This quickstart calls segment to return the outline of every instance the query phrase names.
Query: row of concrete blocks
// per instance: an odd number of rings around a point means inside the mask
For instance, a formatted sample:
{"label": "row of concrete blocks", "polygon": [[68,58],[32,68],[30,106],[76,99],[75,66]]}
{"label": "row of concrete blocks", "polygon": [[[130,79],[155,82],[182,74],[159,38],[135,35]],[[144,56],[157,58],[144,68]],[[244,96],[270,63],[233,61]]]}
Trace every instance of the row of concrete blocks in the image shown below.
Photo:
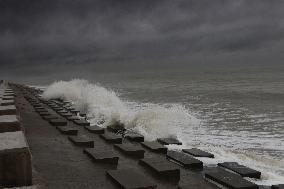
{"label": "row of concrete blocks", "polygon": [[[117,164],[119,157],[115,152],[109,151],[99,151],[98,149],[94,149],[94,142],[90,139],[83,137],[73,136],[68,138],[76,145],[91,148],[93,149],[85,149],[84,152],[96,162]],[[169,162],[165,159],[147,158],[139,160],[139,164],[148,167],[162,178],[178,180],[180,172],[178,167]],[[141,184],[141,188],[148,186],[156,186],[145,181],[148,180],[144,178],[138,173],[134,173],[133,171],[125,170],[109,171],[108,174],[111,177],[122,186],[126,188],[133,186],[137,187]],[[224,182],[223,185],[227,185],[229,187],[255,188],[258,186],[251,183],[234,174],[226,171],[224,173],[223,169],[215,169],[205,173],[205,177],[208,178],[213,175],[219,175],[218,181],[222,181],[221,177],[226,178],[229,176],[234,182]],[[178,163],[186,168],[198,168],[202,167],[202,162],[179,152],[169,150],[166,157]],[[260,173],[235,163],[224,163],[219,165],[238,173],[243,176],[250,177],[259,177]],[[129,144],[115,144],[115,147],[124,153],[133,157],[143,158],[145,151],[140,147]],[[165,153],[167,148],[156,142],[142,142],[141,144],[152,151]],[[121,143],[121,137],[115,136],[117,135],[110,136],[110,134],[101,134],[100,136],[107,141],[113,143]],[[197,156],[204,157],[212,157],[212,155],[198,149],[189,149],[184,151]],[[66,127],[57,127],[61,133],[70,135],[77,134],[74,130],[78,131],[74,128],[70,128]],[[126,181],[126,177],[121,175],[128,175],[128,171],[135,177],[130,181]],[[134,178],[138,178],[144,182],[139,182]],[[123,173],[125,174],[116,174],[116,172]],[[84,128],[89,129],[89,126]],[[180,188],[184,188],[181,185]]]}
{"label": "row of concrete blocks", "polygon": [[0,158],[0,187],[13,187],[28,186],[32,184],[32,175],[31,156],[29,148],[20,123],[19,121],[14,99],[15,95],[12,89],[6,88],[0,95]]}
{"label": "row of concrete blocks", "polygon": [[[146,158],[139,160],[139,164],[147,167],[155,173],[162,178],[170,179],[175,180],[179,180],[180,175],[180,171],[178,167],[165,159],[161,158]],[[250,182],[245,180],[241,177],[236,174],[223,170],[224,169],[215,168],[215,169],[205,172],[205,177],[216,181],[230,188],[258,188],[258,186]],[[72,141],[75,145],[92,148],[91,149],[85,149],[84,152],[89,156],[96,162],[110,163],[117,164],[119,157],[115,152],[109,151],[100,151],[94,148],[93,140],[81,137],[75,137],[73,136],[68,139]],[[179,152],[175,151],[168,151],[166,157],[171,160],[178,163],[186,168],[202,168],[202,162]],[[117,148],[125,154],[142,158],[144,157],[144,150],[140,147],[135,146],[130,144],[115,144],[116,149]],[[254,174],[258,174],[260,176],[259,172],[255,173],[255,171],[237,164],[224,163],[219,165],[227,168],[239,173],[243,176],[252,177],[259,177]],[[142,145],[148,148],[155,149],[163,153],[165,148],[157,146],[161,144],[153,142],[143,142]],[[114,179],[120,182],[125,179],[119,177]],[[127,188],[129,182],[125,182],[123,185]],[[228,177],[231,180],[227,180]],[[161,151],[159,150],[164,149]]]}
{"label": "row of concrete blocks", "polygon": [[[68,139],[76,145],[84,147],[89,147],[83,151],[96,162],[117,164],[119,159],[119,155],[112,151],[101,151],[94,148],[94,142],[90,139],[83,137],[75,137],[73,136]],[[178,167],[165,159],[158,158],[146,158],[139,160],[139,164],[146,166],[162,178],[177,180],[179,180],[180,172]],[[206,172],[205,175],[208,179],[212,174],[216,176],[218,172],[219,178],[216,180],[221,182],[221,176],[225,177],[224,178],[229,176],[234,181],[232,182],[225,181],[222,185],[228,185],[229,187],[256,188],[257,186],[243,179],[235,174],[225,171],[225,172],[221,169],[215,169],[210,172]],[[202,166],[202,162],[179,152],[173,151],[168,151],[166,157],[178,163],[186,168],[199,168]],[[114,146],[125,154],[133,156],[140,158],[144,158],[144,149],[130,144],[115,144]],[[151,149],[158,150],[156,152],[164,153],[164,147],[158,146],[161,144],[154,142],[142,142],[141,144],[146,147]],[[127,189],[129,182],[125,181],[124,184],[120,182],[126,179],[118,174],[116,178],[112,178],[115,180]],[[222,166],[226,167],[233,170],[238,171],[241,165],[232,164],[224,163]],[[243,173],[242,177],[243,176],[249,176],[253,177],[256,175],[247,175],[253,173],[246,168],[247,173],[243,168],[239,173]],[[65,134],[66,128],[58,127],[59,130]],[[116,171],[112,171],[108,175],[114,177]],[[147,182],[143,182],[142,186],[144,187]],[[124,175],[129,175],[126,173],[130,170],[126,170]],[[103,138],[106,139],[104,135],[99,135]],[[140,175],[139,179],[139,180],[143,180]],[[131,183],[133,186],[132,178]],[[122,172],[119,169],[118,172]],[[138,172],[136,176],[140,174]],[[134,186],[138,186],[137,184]]]}
{"label": "row of concrete blocks", "polygon": [[[115,147],[127,155],[139,158],[139,164],[147,167],[163,178],[179,180],[180,175],[180,171],[178,167],[165,159],[158,158],[144,158],[144,154],[145,152],[143,148],[130,144],[122,144],[122,136],[105,132],[103,128],[96,126],[89,126],[88,122],[84,121],[82,124],[78,123],[77,124],[85,127],[90,133],[100,134],[100,137],[110,143],[114,143]],[[258,188],[258,186],[242,178],[243,177],[260,178],[261,173],[259,172],[234,162],[227,162],[223,163],[218,163],[219,168],[214,168],[205,172],[204,174],[205,178],[229,188],[247,188],[249,189]],[[178,140],[170,138],[158,139],[158,142],[144,142],[144,137],[136,133],[126,133],[125,137],[132,141],[141,142],[141,145],[154,152],[165,153],[167,158],[187,168],[202,168],[203,163],[195,158],[186,155],[180,152],[174,151],[167,151],[166,147],[162,145],[175,144],[179,145],[181,144]],[[112,171],[107,171],[107,175],[111,178],[123,188],[156,188],[156,185],[138,172],[131,170],[114,170]],[[85,147],[89,147],[83,151],[96,162],[117,164],[119,159],[119,155],[112,151],[99,151],[98,149],[94,149],[94,141],[85,137],[75,136],[71,136],[67,138],[76,145]],[[67,126],[67,122],[55,120],[53,122],[51,118],[50,123],[55,126],[61,133],[69,135],[77,135],[79,130],[75,128]],[[192,156],[214,158],[214,155],[199,149],[194,148],[192,149],[183,149],[184,152]],[[59,108],[55,110],[55,111],[65,118],[71,117],[63,110]],[[108,127],[108,130],[117,133],[124,128],[116,127]],[[275,185],[270,188],[277,189],[283,187],[283,185]],[[179,188],[188,188],[188,186],[179,186]]]}

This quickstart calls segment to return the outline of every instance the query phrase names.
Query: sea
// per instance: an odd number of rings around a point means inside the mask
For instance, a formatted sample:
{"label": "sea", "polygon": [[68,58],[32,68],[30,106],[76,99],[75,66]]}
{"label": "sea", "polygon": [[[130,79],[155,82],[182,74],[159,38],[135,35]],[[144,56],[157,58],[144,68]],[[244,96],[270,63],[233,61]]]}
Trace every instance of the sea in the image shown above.
{"label": "sea", "polygon": [[284,66],[259,66],[250,67],[205,69],[164,70],[130,71],[105,73],[95,73],[90,77],[86,78],[82,77],[54,81],[44,86],[45,90],[43,97],[48,98],[61,98],[71,101],[75,107],[86,113],[91,124],[103,127],[115,123],[122,123],[129,129],[143,134],[148,141],[163,137],[174,137],[182,141],[183,145],[170,145],[169,149],[178,150],[195,147],[213,153],[216,158],[200,158],[206,166],[216,166],[218,162],[234,161],[262,172],[262,179],[249,179],[258,184],[267,185],[284,183]]}

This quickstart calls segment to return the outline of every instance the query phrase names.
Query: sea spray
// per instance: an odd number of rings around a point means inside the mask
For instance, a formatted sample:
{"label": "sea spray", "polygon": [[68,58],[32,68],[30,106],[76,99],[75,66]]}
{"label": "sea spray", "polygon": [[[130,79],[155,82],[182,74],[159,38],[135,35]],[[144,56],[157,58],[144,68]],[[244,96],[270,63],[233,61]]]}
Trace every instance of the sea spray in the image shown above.
{"label": "sea spray", "polygon": [[73,102],[73,105],[81,111],[87,113],[87,116],[91,123],[99,125],[103,127],[116,123],[124,124],[126,128],[134,130],[144,135],[147,140],[153,140],[159,137],[173,137],[178,138],[180,137],[181,129],[186,127],[189,128],[198,123],[198,120],[189,113],[183,106],[176,104],[161,105],[148,103],[140,104],[133,102],[123,101],[114,91],[105,88],[97,84],[93,84],[85,80],[77,79],[69,81],[59,81],[55,82],[45,89],[43,97],[47,99],[59,98]]}

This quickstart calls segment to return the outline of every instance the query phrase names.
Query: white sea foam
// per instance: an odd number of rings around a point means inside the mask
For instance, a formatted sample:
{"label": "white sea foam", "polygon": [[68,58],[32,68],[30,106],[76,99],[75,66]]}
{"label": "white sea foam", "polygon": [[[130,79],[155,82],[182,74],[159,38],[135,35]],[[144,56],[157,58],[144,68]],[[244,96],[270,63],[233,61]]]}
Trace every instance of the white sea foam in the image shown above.
{"label": "white sea foam", "polygon": [[[92,84],[85,80],[76,79],[69,81],[61,81],[55,82],[45,89],[43,97],[48,99],[55,98],[61,98],[65,100],[72,101],[75,107],[86,113],[92,124],[97,124],[103,127],[116,122],[123,123],[128,129],[132,129],[144,135],[147,140],[153,140],[159,137],[176,137],[183,142],[183,146],[171,145],[168,148],[177,149],[196,147],[203,149],[216,155],[214,159],[206,158],[200,158],[207,165],[215,165],[219,162],[230,161],[235,161],[253,168],[262,172],[262,180],[251,180],[254,182],[265,185],[281,183],[284,179],[284,162],[280,160],[276,160],[271,157],[260,156],[253,153],[249,154],[241,150],[242,145],[253,145],[253,143],[258,141],[246,136],[245,132],[227,133],[230,131],[222,131],[222,132],[211,130],[198,119],[193,116],[189,110],[178,104],[156,104],[131,102],[121,99],[118,94],[97,84]],[[283,146],[277,147],[275,143],[271,142],[267,139],[264,147],[282,150]],[[231,148],[233,143],[236,148]]]}
{"label": "white sea foam", "polygon": [[127,128],[135,130],[144,135],[149,140],[153,140],[159,137],[179,137],[180,133],[180,128],[198,124],[198,120],[190,114],[183,106],[175,104],[167,105],[147,104],[149,103],[140,104],[133,102],[124,101],[113,91],[105,88],[99,85],[90,83],[85,80],[75,79],[70,81],[59,81],[52,84],[45,90],[43,97],[48,99],[55,98],[63,98],[61,99],[72,101],[79,110],[87,113],[88,119],[94,124],[100,124],[104,127],[117,122],[124,124]]}

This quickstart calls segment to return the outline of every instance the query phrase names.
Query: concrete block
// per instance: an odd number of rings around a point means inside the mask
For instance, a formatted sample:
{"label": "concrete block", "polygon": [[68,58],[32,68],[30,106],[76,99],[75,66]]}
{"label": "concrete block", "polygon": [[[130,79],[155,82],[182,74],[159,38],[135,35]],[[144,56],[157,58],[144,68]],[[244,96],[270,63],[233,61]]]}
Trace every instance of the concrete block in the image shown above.
{"label": "concrete block", "polygon": [[94,141],[91,139],[87,137],[83,136],[69,136],[68,139],[74,144],[78,146],[85,147],[90,147],[90,148],[94,147]]}
{"label": "concrete block", "polygon": [[79,119],[81,120],[73,120],[74,123],[81,126],[90,126],[90,122],[89,122],[85,120]]}
{"label": "concrete block", "polygon": [[14,187],[27,186],[32,184],[32,175],[31,156],[23,132],[19,131],[15,132],[0,133],[0,142],[1,140],[0,149],[0,185],[7,187]]}
{"label": "concrete block", "polygon": [[101,134],[100,137],[104,139],[106,141],[110,143],[117,144],[121,144],[122,142],[122,136],[110,133],[104,133],[106,134]]}
{"label": "concrete block", "polygon": [[59,106],[53,103],[48,103],[49,107],[53,109],[54,108],[58,108]]}
{"label": "concrete block", "polygon": [[74,115],[70,117],[66,117],[66,119],[70,121],[78,120],[81,119],[77,116],[74,116]]}
{"label": "concrete block", "polygon": [[42,106],[37,106],[33,108],[36,110],[44,110],[46,108]]}
{"label": "concrete block", "polygon": [[50,119],[49,122],[51,125],[56,126],[66,126],[67,125],[67,121],[65,119],[61,119],[60,118],[56,119]]}
{"label": "concrete block", "polygon": [[144,136],[134,132],[129,132],[125,134],[125,138],[126,138],[132,141],[139,142],[144,142]]}
{"label": "concrete block", "polygon": [[15,90],[11,89],[6,88],[4,92],[7,93],[14,93],[14,91]]}
{"label": "concrete block", "polygon": [[14,96],[4,96],[3,95],[2,100],[14,100],[15,99]]}
{"label": "concrete block", "polygon": [[17,111],[15,105],[11,105],[7,106],[0,106],[0,115],[16,115]]}
{"label": "concrete block", "polygon": [[94,162],[105,163],[113,164],[117,165],[118,163],[119,157],[115,152],[111,151],[97,151],[96,149],[92,148],[87,148],[89,149],[84,149],[84,151],[83,152],[89,156]]}
{"label": "concrete block", "polygon": [[139,164],[148,168],[156,174],[162,178],[167,179],[179,180],[180,178],[180,170],[177,165],[176,165],[161,157],[162,158],[146,158],[139,160]]}
{"label": "concrete block", "polygon": [[74,116],[72,113],[68,112],[66,113],[60,113],[60,115],[66,118]]}
{"label": "concrete block", "polygon": [[167,152],[167,147],[166,147],[155,141],[151,141],[153,142],[143,142],[140,144],[151,151],[155,152],[162,153],[166,154]]}
{"label": "concrete block", "polygon": [[35,110],[37,113],[48,112],[48,110],[44,108],[42,109],[37,109]]}
{"label": "concrete block", "polygon": [[192,148],[190,149],[183,149],[182,151],[196,157],[203,157],[214,158],[214,154],[209,153],[196,148]]}
{"label": "concrete block", "polygon": [[116,183],[122,188],[125,189],[156,189],[157,187],[157,185],[151,181],[146,177],[143,175],[132,169],[126,169],[122,170],[113,170],[107,171],[107,175]]}
{"label": "concrete block", "polygon": [[61,107],[52,107],[52,109],[58,112],[59,111],[65,110]]}
{"label": "concrete block", "polygon": [[167,155],[167,159],[168,158],[177,162],[186,168],[202,168],[203,166],[203,162],[197,159],[191,157],[181,152],[175,151],[168,151]]}
{"label": "concrete block", "polygon": [[3,95],[3,97],[13,96],[14,98],[15,94],[16,93],[10,92],[5,92]]}
{"label": "concrete block", "polygon": [[73,110],[70,110],[70,112],[75,114],[79,113],[79,111],[75,109],[71,109]]}
{"label": "concrete block", "polygon": [[32,103],[33,107],[35,108],[39,108],[43,107],[40,103],[36,102],[37,103]]}
{"label": "concrete block", "polygon": [[172,138],[158,138],[157,141],[164,145],[176,144],[177,145],[182,145],[182,144],[179,140]]}
{"label": "concrete block", "polygon": [[48,112],[38,112],[40,116],[47,116],[51,115],[51,113],[47,111]]}
{"label": "concrete block", "polygon": [[14,100],[1,100],[0,103],[1,106],[16,105],[15,104]]}
{"label": "concrete block", "polygon": [[19,131],[21,130],[20,123],[16,116],[17,115],[1,115],[0,118],[0,133],[7,132]]}
{"label": "concrete block", "polygon": [[243,177],[257,178],[258,180],[261,176],[261,172],[255,170],[247,167],[243,165],[241,165],[236,162],[225,162],[223,163],[218,163],[218,166],[223,167],[239,174]]}
{"label": "concrete block", "polygon": [[77,135],[78,133],[78,129],[74,128],[75,127],[65,126],[59,126],[61,127],[56,127],[62,134],[69,135]]}
{"label": "concrete block", "polygon": [[65,114],[69,112],[65,110],[60,110],[56,112],[61,115],[61,114]]}
{"label": "concrete block", "polygon": [[144,156],[145,151],[141,146],[137,146],[132,144],[115,144],[114,147],[118,149],[124,153],[124,154],[135,157],[139,158],[143,158]]}
{"label": "concrete block", "polygon": [[51,115],[43,116],[42,117],[43,119],[49,121],[53,119],[60,119],[60,117],[59,116],[50,114]]}
{"label": "concrete block", "polygon": [[85,126],[84,128],[90,132],[90,133],[99,134],[104,134],[105,130],[104,128],[97,126]]}
{"label": "concrete block", "polygon": [[238,175],[224,170],[219,168],[213,168],[213,169],[206,171],[205,172],[205,178],[209,179],[230,189],[258,189],[258,186],[255,184],[242,178],[242,177]]}
{"label": "concrete block", "polygon": [[186,178],[186,182],[180,182],[178,186],[178,189],[220,189],[220,188],[213,184],[205,180],[202,176],[198,177],[194,175],[194,177],[191,176],[193,175],[188,175]]}

